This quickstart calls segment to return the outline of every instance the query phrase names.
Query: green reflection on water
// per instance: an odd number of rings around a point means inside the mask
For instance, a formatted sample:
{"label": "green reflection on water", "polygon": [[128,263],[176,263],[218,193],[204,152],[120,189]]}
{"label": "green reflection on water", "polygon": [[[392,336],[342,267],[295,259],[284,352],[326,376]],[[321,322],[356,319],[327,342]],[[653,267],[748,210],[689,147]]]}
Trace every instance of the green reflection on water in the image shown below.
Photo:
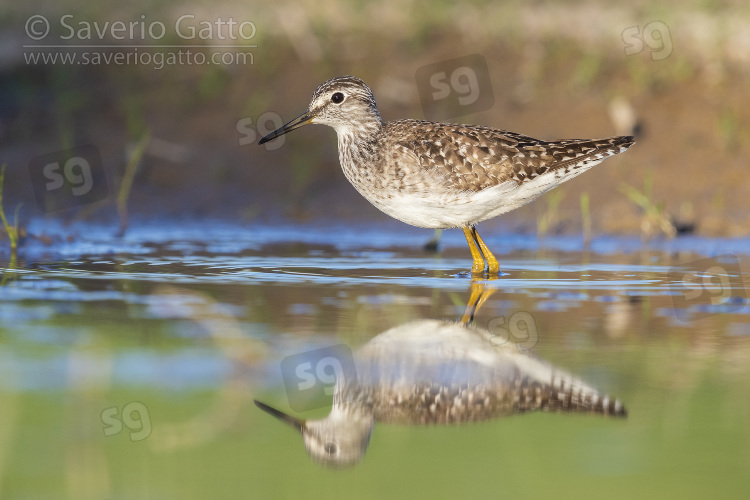
{"label": "green reflection on water", "polygon": [[[325,470],[308,459],[298,435],[253,407],[252,398],[262,398],[285,410],[289,408],[277,373],[279,359],[314,346],[344,343],[356,348],[387,328],[419,318],[458,318],[469,288],[437,289],[427,277],[409,287],[362,279],[346,286],[301,280],[272,285],[253,282],[165,285],[148,278],[149,266],[139,270],[146,276],[99,279],[92,272],[73,279],[42,270],[17,274],[8,287],[30,287],[34,279],[49,280],[37,298],[4,301],[0,306],[0,374],[0,498],[203,498],[278,497],[374,498],[396,496],[537,498],[541,496],[631,498],[638,497],[741,498],[750,485],[750,338],[746,311],[731,311],[682,325],[674,319],[663,269],[617,271],[637,258],[608,256],[612,269],[586,272],[586,286],[580,286],[581,271],[515,270],[476,318],[479,325],[521,310],[532,314],[540,336],[534,352],[625,402],[630,414],[625,421],[573,415],[535,414],[458,427],[414,427],[377,425],[365,461],[350,471]],[[56,363],[35,365],[51,372],[29,374],[13,362],[61,360],[63,368],[55,372]],[[122,359],[133,353],[148,373],[129,372]],[[102,413],[122,419],[122,429],[115,433]],[[184,384],[176,384],[161,370],[175,370]],[[121,411],[136,401],[136,413],[124,419]],[[548,280],[571,280],[571,286],[553,284]],[[55,296],[61,289],[84,294]],[[98,292],[117,293],[87,301]],[[620,279],[627,284],[596,285]],[[301,417],[327,414],[325,408]],[[139,435],[148,421],[152,432]],[[28,386],[38,378],[45,387]],[[159,273],[178,271],[160,266]],[[84,262],[74,268],[97,267]],[[572,267],[578,257],[566,256]]]}

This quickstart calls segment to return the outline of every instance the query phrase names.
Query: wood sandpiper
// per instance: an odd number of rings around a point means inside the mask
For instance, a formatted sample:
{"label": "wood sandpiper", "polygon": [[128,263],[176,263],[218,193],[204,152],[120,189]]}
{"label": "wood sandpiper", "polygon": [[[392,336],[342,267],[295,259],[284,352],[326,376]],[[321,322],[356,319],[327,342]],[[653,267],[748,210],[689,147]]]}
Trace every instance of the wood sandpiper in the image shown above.
{"label": "wood sandpiper", "polygon": [[620,136],[594,140],[584,139],[545,141],[515,133],[482,126],[439,123],[407,119],[385,122],[381,120],[372,91],[361,79],[351,76],[342,76],[325,81],[314,93],[307,111],[259,140],[262,144],[309,123],[329,125],[337,131],[340,163],[346,178],[366,199],[383,212],[408,224],[426,228],[462,228],[473,258],[472,274],[497,277],[499,270],[499,263],[475,229],[477,224],[529,203],[556,186],[579,175],[612,155],[623,152],[635,142],[632,136]]}
{"label": "wood sandpiper", "polygon": [[469,306],[461,321],[419,320],[397,326],[376,336],[358,350],[355,356],[356,377],[336,377],[331,413],[325,418],[307,421],[293,417],[256,400],[255,405],[298,430],[302,435],[306,450],[314,460],[328,466],[343,467],[354,465],[364,457],[376,422],[407,425],[457,425],[536,411],[579,413],[626,417],[627,411],[619,400],[605,396],[583,381],[538,358],[510,342],[499,342],[496,334],[472,324],[474,313],[490,294],[486,289],[473,287]]}

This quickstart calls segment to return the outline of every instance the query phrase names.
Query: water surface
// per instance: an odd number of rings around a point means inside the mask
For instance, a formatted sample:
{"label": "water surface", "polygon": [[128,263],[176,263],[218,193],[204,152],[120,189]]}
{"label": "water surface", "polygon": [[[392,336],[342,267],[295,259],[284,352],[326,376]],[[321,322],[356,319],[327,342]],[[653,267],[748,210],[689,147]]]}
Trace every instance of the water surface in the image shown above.
{"label": "water surface", "polygon": [[54,239],[53,245],[29,244],[12,269],[3,268],[0,299],[0,498],[233,498],[280,496],[341,498],[419,495],[437,497],[593,497],[606,491],[609,497],[741,498],[750,488],[750,310],[742,270],[748,268],[747,241],[691,238],[645,244],[634,238],[598,238],[586,250],[575,236],[546,239],[490,233],[484,236],[499,258],[504,276],[485,283],[493,292],[473,321],[627,405],[627,419],[539,412],[459,426],[377,425],[366,457],[353,469],[332,471],[311,461],[298,434],[253,406],[256,398],[303,419],[326,416],[331,402],[306,404],[284,384],[281,361],[322,348],[343,345],[355,352],[374,337],[396,326],[423,319],[460,320],[470,298],[469,255],[459,231],[445,232],[441,254],[427,253],[420,248],[432,234],[399,226],[366,227],[246,226],[178,221],[171,224],[136,224],[124,239],[113,239],[111,228],[86,225],[63,227],[47,222],[29,230],[74,237]]}

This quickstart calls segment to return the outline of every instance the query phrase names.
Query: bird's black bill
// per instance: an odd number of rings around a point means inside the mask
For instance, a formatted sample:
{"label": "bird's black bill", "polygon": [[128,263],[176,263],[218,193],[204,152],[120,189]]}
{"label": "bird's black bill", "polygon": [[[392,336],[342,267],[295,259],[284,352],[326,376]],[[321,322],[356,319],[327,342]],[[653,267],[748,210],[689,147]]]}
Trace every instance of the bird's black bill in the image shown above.
{"label": "bird's black bill", "polygon": [[303,126],[311,122],[313,115],[308,111],[298,117],[287,123],[278,129],[268,134],[261,139],[258,144],[261,145],[272,140],[293,130]]}
{"label": "bird's black bill", "polygon": [[305,424],[304,420],[298,419],[286,414],[263,403],[257,400],[254,400],[255,405],[262,410],[280,420],[285,423],[294,427],[297,431],[301,432]]}

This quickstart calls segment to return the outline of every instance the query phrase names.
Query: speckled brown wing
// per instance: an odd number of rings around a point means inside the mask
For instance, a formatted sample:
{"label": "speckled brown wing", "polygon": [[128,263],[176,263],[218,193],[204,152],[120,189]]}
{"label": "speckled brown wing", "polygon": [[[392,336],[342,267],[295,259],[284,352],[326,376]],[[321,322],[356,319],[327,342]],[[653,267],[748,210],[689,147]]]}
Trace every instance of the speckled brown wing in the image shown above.
{"label": "speckled brown wing", "polygon": [[615,137],[597,140],[585,140],[543,141],[519,134],[480,126],[467,126],[411,120],[402,120],[388,123],[388,132],[397,145],[414,153],[422,168],[436,175],[445,174],[445,182],[457,190],[477,192],[512,180],[519,185],[550,171],[557,172],[562,176],[569,172],[623,151],[633,143],[633,137]]}
{"label": "speckled brown wing", "polygon": [[520,378],[499,386],[481,386],[471,388],[453,385],[445,386],[435,383],[415,386],[412,393],[401,399],[389,398],[373,406],[376,420],[389,423],[419,425],[454,424],[486,420],[521,413],[537,411],[596,414],[618,417],[627,417],[628,411],[618,399],[589,394],[570,387],[544,384],[524,378]]}

